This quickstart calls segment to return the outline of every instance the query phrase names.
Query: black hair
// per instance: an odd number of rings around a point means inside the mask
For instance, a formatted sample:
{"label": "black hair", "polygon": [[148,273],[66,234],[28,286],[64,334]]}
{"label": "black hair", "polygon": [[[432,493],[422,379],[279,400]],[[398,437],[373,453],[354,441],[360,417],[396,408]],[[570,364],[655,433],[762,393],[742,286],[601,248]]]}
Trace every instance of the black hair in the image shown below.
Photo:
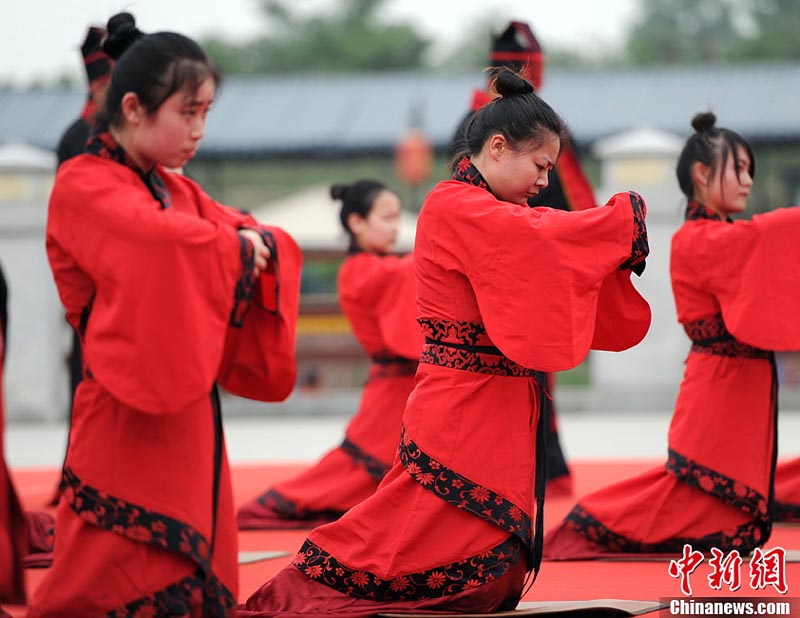
{"label": "black hair", "polygon": [[454,163],[466,155],[470,156],[478,154],[487,140],[494,134],[499,133],[503,135],[512,149],[518,150],[524,147],[535,149],[542,145],[550,134],[556,135],[563,144],[568,137],[564,122],[554,110],[534,92],[533,84],[507,68],[491,69],[495,77],[494,88],[500,96],[476,112],[468,122],[457,146]]}
{"label": "black hair", "polygon": [[195,92],[206,79],[211,78],[218,87],[222,79],[220,73],[199,45],[190,38],[174,32],[143,33],[136,26],[135,18],[130,13],[124,12],[113,16],[107,23],[108,35],[103,44],[103,49],[115,62],[106,98],[105,108],[101,112],[100,117],[112,126],[122,125],[122,98],[128,92],[135,93],[148,114],[154,114],[165,100],[175,93],[184,90]]}
{"label": "black hair", "polygon": [[701,162],[709,167],[712,179],[716,174],[718,169],[724,169],[727,164],[728,157],[733,156],[736,172],[738,178],[740,161],[737,146],[742,146],[749,156],[750,163],[748,170],[752,179],[755,174],[755,160],[750,144],[738,133],[728,129],[715,127],[716,117],[711,111],[695,114],[691,124],[695,132],[687,141],[680,155],[676,168],[676,174],[681,190],[688,199],[694,199],[694,184],[691,171],[693,166],[696,162]]}
{"label": "black hair", "polygon": [[350,238],[350,250],[356,249],[355,238],[348,224],[348,219],[351,214],[356,214],[365,219],[367,218],[378,195],[385,190],[395,193],[395,191],[380,181],[364,179],[356,181],[351,184],[335,184],[330,187],[330,194],[333,199],[342,202],[339,217],[342,226]]}

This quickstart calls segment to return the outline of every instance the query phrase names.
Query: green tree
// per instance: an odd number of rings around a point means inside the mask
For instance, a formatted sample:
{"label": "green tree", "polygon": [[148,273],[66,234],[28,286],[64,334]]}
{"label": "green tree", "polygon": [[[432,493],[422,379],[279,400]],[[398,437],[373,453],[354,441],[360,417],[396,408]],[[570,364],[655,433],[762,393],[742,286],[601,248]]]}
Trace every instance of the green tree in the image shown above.
{"label": "green tree", "polygon": [[631,27],[626,46],[627,59],[630,64],[638,65],[757,61],[764,60],[800,60],[800,3],[796,0],[641,0],[641,18]]}
{"label": "green tree", "polygon": [[800,3],[796,0],[750,0],[743,3],[746,17],[755,33],[747,36],[737,44],[732,54],[733,59],[756,60],[800,60]]}
{"label": "green tree", "polygon": [[204,47],[226,73],[278,73],[371,71],[422,68],[429,41],[417,33],[413,26],[408,24],[383,24],[376,18],[385,0],[340,0],[335,10],[323,15],[304,16],[292,11],[285,0],[262,0],[262,9],[273,34],[242,44],[236,44],[213,38],[203,42]]}
{"label": "green tree", "polygon": [[729,0],[642,0],[642,16],[633,26],[626,45],[628,61],[633,65],[675,64],[699,62],[719,62],[726,59],[740,35],[737,30],[734,19],[733,3]]}

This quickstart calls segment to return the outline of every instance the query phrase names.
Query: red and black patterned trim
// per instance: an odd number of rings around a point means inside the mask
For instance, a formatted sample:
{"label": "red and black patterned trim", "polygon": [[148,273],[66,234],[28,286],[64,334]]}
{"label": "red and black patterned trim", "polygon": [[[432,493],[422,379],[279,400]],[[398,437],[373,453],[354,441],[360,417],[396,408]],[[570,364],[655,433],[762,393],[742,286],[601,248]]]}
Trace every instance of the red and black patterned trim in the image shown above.
{"label": "red and black patterned trim", "polygon": [[471,184],[492,193],[492,190],[477,168],[472,163],[469,157],[465,156],[456,164],[452,179]]}
{"label": "red and black patterned trim", "polygon": [[533,378],[537,375],[536,371],[518,364],[506,357],[490,340],[483,324],[477,322],[455,321],[433,318],[422,318],[417,320],[421,325],[425,341],[419,362],[443,366],[465,371],[515,377]]}
{"label": "red and black patterned trim", "polygon": [[532,519],[522,508],[495,492],[478,484],[444,465],[428,455],[410,438],[404,426],[401,433],[399,451],[400,461],[409,475],[423,487],[451,505],[469,512],[494,525],[515,535],[529,551],[533,552],[533,532]]}
{"label": "red and black patterned trim", "polygon": [[[685,220],[711,220],[722,221],[721,217],[700,203],[695,201],[689,201],[685,213]],[[733,221],[729,217],[725,221],[729,223]]]}
{"label": "red and black patterned trim", "polygon": [[619,270],[630,269],[639,276],[645,271],[645,261],[649,253],[649,246],[645,219],[646,215],[646,206],[644,201],[638,193],[631,191],[629,192],[633,215],[633,233],[631,255],[619,268]]}
{"label": "red and black patterned trim", "polygon": [[498,546],[465,559],[435,568],[399,576],[389,579],[383,579],[371,572],[353,569],[342,563],[322,548],[307,539],[292,562],[306,577],[352,597],[384,602],[440,598],[485,585],[505,575],[520,559],[520,544],[513,535]]}
{"label": "red and black patterned trim", "polygon": [[110,611],[106,614],[107,618],[151,618],[157,616],[188,616],[199,615],[210,618],[229,618],[235,614],[236,601],[231,593],[216,580],[206,584],[201,570],[153,594],[129,603],[122,607]]}
{"label": "red and black patterned trim", "polygon": [[271,310],[255,300],[259,297],[255,292],[256,288],[260,283],[260,279],[253,278],[253,272],[255,264],[255,250],[252,244],[245,238],[240,236],[240,251],[242,266],[242,270],[234,291],[234,305],[229,323],[232,327],[241,328],[245,318],[253,302],[270,313],[277,314],[279,292],[278,262],[277,246],[273,234],[266,230],[251,228],[239,228],[243,229],[255,229],[261,236],[270,253],[270,261],[275,274],[275,287],[274,291],[276,304],[276,308]]}
{"label": "red and black patterned trim", "polygon": [[65,467],[63,471],[62,482],[63,495],[74,512],[86,522],[130,539],[177,552],[190,558],[205,570],[210,571],[210,549],[208,540],[198,531],[177,519],[152,511],[113,496],[83,483],[71,468]]}
{"label": "red and black patterned trim", "polygon": [[419,361],[397,356],[392,356],[388,354],[376,354],[371,357],[371,363],[366,381],[368,383],[374,380],[381,379],[415,375]]}
{"label": "red and black patterned trim", "polygon": [[614,532],[584,510],[578,503],[567,516],[565,526],[612,553],[680,553],[684,544],[689,544],[696,549],[709,551],[713,546],[723,550],[736,549],[742,552],[749,552],[766,542],[771,530],[768,498],[746,485],[687,458],[670,448],[665,468],[681,482],[751,516],[752,520],[735,528],[716,532],[700,537],[678,537],[655,543],[643,543]]}
{"label": "red and black patterned trim", "polygon": [[364,468],[369,475],[379,481],[382,480],[391,468],[391,464],[387,464],[373,457],[364,451],[358,446],[345,437],[340,446],[341,449],[356,463]]}
{"label": "red and black patterned trim", "polygon": [[171,196],[165,184],[157,172],[156,165],[148,171],[142,171],[135,162],[115,140],[111,134],[107,124],[103,123],[97,123],[93,126],[85,152],[98,157],[114,161],[132,169],[139,176],[153,196],[161,205],[162,209],[170,208],[172,204]]}
{"label": "red and black patterned trim", "polygon": [[295,503],[284,496],[278,491],[274,489],[269,489],[256,499],[259,504],[269,509],[279,516],[288,520],[295,520],[300,521],[309,520],[318,523],[321,521],[335,521],[341,517],[345,511],[330,509],[318,510],[304,509],[300,507]]}
{"label": "red and black patterned trim", "polygon": [[691,351],[699,353],[712,354],[723,356],[762,359],[771,359],[772,351],[763,350],[749,345],[738,340],[726,329],[721,313],[706,318],[703,318],[686,323],[683,326],[686,333],[693,343]]}
{"label": "red and black patterned trim", "polygon": [[255,250],[252,243],[245,237],[239,235],[240,247],[240,255],[242,268],[234,290],[234,303],[229,322],[230,326],[237,328],[242,328],[244,319],[248,312],[252,303],[253,293],[255,286],[254,276],[255,258]]}
{"label": "red and black patterned trim", "polygon": [[577,504],[565,518],[565,527],[604,549],[606,553],[623,553],[630,554],[653,553],[675,554],[681,552],[685,544],[689,544],[695,549],[708,552],[713,548],[725,550],[737,549],[741,553],[748,553],[764,542],[761,529],[755,521],[748,522],[738,527],[699,537],[678,537],[655,543],[645,543],[633,540],[611,530]]}
{"label": "red and black patterned trim", "polygon": [[768,499],[752,488],[734,479],[689,459],[676,451],[669,449],[666,469],[682,482],[727,504],[759,519],[768,519]]}
{"label": "red and black patterned trim", "polygon": [[[202,601],[213,607],[232,607],[234,602],[232,593],[224,587],[213,573],[211,565],[212,544],[196,529],[174,518],[149,510],[106,493],[84,483],[70,467],[64,467],[62,474],[62,495],[74,512],[86,522],[129,539],[176,552],[189,558],[200,567],[198,587],[182,582],[170,587],[169,598],[175,598],[178,591],[185,589],[190,592],[201,590],[209,597]],[[111,615],[129,616],[148,616],[147,613],[124,613]],[[206,614],[210,616],[228,616],[227,610],[221,613]],[[151,601],[156,602],[159,592]],[[141,602],[146,606],[147,598]],[[128,611],[127,607],[117,611]]]}
{"label": "red and black patterned trim", "polygon": [[788,522],[800,522],[800,504],[795,504],[776,501],[773,506],[773,518],[775,521]]}

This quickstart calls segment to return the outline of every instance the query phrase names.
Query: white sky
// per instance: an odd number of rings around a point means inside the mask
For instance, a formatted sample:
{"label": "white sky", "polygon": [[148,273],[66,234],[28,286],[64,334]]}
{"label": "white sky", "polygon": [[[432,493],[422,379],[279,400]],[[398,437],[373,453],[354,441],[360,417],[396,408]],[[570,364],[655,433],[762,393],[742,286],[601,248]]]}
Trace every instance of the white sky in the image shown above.
{"label": "white sky", "polygon": [[[142,31],[173,30],[195,37],[214,33],[230,39],[247,38],[265,30],[265,23],[259,11],[257,0],[0,0],[0,82],[9,81],[24,85],[38,79],[69,73],[80,79],[82,72],[78,48],[89,24],[104,24],[111,15],[122,10],[133,12]],[[460,33],[471,30],[476,22],[495,15],[498,22],[514,19],[529,22],[547,50],[547,45],[572,46],[587,50],[614,45],[635,16],[640,0],[385,0],[385,19],[410,21],[434,41],[434,50],[442,50],[459,38]],[[304,11],[322,11],[339,5],[335,0],[293,0],[290,5]]]}

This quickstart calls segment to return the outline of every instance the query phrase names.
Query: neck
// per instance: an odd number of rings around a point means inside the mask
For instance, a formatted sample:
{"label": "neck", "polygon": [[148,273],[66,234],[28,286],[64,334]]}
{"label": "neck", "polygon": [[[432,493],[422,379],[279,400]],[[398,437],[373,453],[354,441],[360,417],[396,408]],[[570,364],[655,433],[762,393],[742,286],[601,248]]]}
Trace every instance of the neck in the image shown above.
{"label": "neck", "polygon": [[489,173],[490,167],[488,159],[488,154],[486,157],[482,152],[478,154],[471,157],[470,162],[475,166],[486,181],[490,186]]}
{"label": "neck", "polygon": [[147,172],[154,166],[153,162],[146,159],[138,154],[133,147],[133,135],[131,130],[128,126],[120,128],[110,126],[109,131],[116,142],[124,149],[126,153],[136,164],[143,172]]}

